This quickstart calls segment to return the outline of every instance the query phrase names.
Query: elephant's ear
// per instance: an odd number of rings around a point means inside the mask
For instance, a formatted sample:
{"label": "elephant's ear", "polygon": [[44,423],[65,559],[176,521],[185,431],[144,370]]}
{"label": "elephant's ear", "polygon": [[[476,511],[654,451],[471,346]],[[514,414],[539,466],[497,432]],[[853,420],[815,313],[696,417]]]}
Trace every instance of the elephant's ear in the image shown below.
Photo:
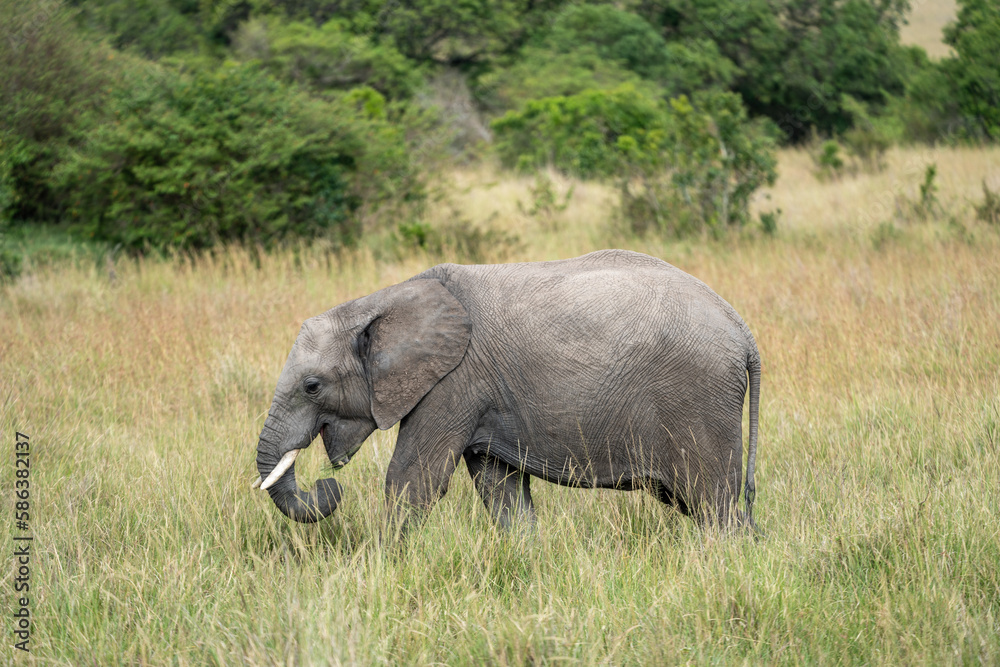
{"label": "elephant's ear", "polygon": [[358,351],[364,363],[371,389],[371,406],[372,414],[379,428],[388,429],[410,412],[429,391],[462,360],[470,340],[471,322],[465,309],[438,280],[422,279],[406,282],[386,289],[380,294],[375,316],[358,339]]}

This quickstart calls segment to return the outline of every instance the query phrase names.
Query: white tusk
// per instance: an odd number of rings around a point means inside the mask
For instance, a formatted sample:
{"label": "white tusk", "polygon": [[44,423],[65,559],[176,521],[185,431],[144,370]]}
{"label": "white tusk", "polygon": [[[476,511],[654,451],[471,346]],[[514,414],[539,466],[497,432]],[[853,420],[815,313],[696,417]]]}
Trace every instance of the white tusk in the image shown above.
{"label": "white tusk", "polygon": [[276,483],[293,464],[297,456],[301,450],[295,449],[287,452],[278,463],[266,479],[260,486],[260,490],[266,490]]}
{"label": "white tusk", "polygon": [[252,489],[256,489],[261,486],[262,481],[262,477],[258,475],[258,478],[252,483],[251,487]]}

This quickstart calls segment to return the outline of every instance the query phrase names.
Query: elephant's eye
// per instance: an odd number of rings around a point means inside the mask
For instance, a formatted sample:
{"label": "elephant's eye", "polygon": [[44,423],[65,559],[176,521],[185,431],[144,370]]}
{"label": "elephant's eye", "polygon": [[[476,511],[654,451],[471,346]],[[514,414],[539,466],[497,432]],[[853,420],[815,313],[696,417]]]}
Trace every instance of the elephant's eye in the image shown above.
{"label": "elephant's eye", "polygon": [[320,391],[321,385],[319,381],[315,379],[310,378],[305,381],[303,386],[306,393],[310,395],[314,395]]}

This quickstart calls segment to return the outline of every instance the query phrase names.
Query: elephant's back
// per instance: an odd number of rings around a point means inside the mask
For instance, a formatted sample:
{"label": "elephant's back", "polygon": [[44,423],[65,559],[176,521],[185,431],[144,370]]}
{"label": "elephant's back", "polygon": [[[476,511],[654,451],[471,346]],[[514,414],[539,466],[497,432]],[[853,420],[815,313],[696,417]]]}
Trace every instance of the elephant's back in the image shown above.
{"label": "elephant's back", "polygon": [[619,382],[665,383],[673,386],[681,377],[688,386],[721,377],[745,377],[746,362],[756,349],[748,328],[732,307],[701,281],[659,259],[627,251],[601,251],[570,260],[500,265],[441,265],[418,277],[440,279],[466,308],[473,324],[470,353],[498,371],[512,390],[543,395],[554,385],[573,387],[576,394],[591,393],[596,400]]}
{"label": "elephant's back", "polygon": [[731,330],[737,342],[744,340],[749,333],[743,320],[730,305],[703,282],[662,260],[640,253],[622,250],[602,250],[568,260],[487,265],[442,264],[417,277],[434,277],[442,281],[468,310],[473,322],[510,331],[547,331],[569,337],[626,338],[630,336],[683,340],[697,338],[709,331]]}

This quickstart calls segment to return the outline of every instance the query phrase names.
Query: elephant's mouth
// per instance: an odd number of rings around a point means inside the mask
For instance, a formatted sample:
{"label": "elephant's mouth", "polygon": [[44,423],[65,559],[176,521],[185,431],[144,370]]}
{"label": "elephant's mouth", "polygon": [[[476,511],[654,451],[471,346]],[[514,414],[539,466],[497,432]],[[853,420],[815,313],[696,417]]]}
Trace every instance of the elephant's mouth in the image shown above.
{"label": "elephant's mouth", "polygon": [[347,465],[360,448],[363,443],[358,443],[352,450],[345,453],[337,453],[332,450],[338,444],[332,436],[330,424],[325,424],[320,428],[320,433],[329,459],[334,470],[338,470]]}

